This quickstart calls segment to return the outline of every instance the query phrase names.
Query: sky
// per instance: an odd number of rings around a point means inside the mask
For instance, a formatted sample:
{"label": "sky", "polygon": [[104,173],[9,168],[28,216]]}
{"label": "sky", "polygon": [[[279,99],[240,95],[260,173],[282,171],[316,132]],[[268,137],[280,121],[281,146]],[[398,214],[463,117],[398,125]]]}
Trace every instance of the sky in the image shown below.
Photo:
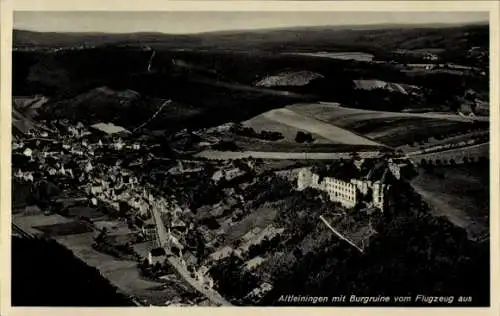
{"label": "sky", "polygon": [[44,11],[15,11],[14,16],[14,28],[28,30],[52,32],[96,32],[119,33],[142,32],[158,32],[176,34],[184,34],[231,30],[245,30],[305,26],[333,26],[347,25],[398,24],[461,23],[488,22],[488,12],[330,12],[207,12],[184,11],[180,12],[143,12],[79,11],[66,12]]}

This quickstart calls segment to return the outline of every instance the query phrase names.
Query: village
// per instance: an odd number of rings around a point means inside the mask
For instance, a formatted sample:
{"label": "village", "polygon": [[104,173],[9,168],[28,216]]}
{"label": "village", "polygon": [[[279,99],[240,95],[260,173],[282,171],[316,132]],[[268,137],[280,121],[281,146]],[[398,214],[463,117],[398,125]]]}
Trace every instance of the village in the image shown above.
{"label": "village", "polygon": [[[54,122],[50,131],[30,130],[25,137],[17,136],[13,141],[13,177],[17,182],[31,184],[37,193],[37,203],[47,215],[54,213],[69,217],[67,202],[72,200],[108,215],[118,223],[123,221],[127,225],[105,225],[90,216],[76,213],[72,214],[92,227],[96,232],[93,249],[117,257],[132,258],[138,262],[138,268],[144,276],[159,280],[167,278],[173,267],[190,284],[220,305],[229,304],[214,290],[218,285],[209,272],[222,260],[234,255],[244,262],[245,269],[251,271],[265,260],[254,251],[265,241],[278,240],[285,229],[272,224],[264,227],[251,227],[240,233],[240,241],[227,244],[227,235],[231,235],[231,227],[237,226],[251,216],[251,206],[257,202],[250,194],[252,187],[263,181],[262,176],[270,173],[261,171],[262,160],[246,159],[216,161],[160,158],[152,154],[151,144],[143,138],[134,139],[130,132],[116,125],[100,123],[87,127],[80,123],[72,125],[67,122]],[[308,188],[326,191],[331,202],[338,202],[347,209],[357,207],[361,201],[367,201],[360,210],[370,213],[376,210],[383,211],[385,203],[384,195],[390,187],[389,177],[400,180],[402,171],[412,166],[410,161],[394,158],[377,160],[354,158],[350,160],[334,163],[337,172],[332,172],[332,167],[302,167],[291,170],[293,177],[274,175],[282,178],[298,191]],[[246,295],[257,300],[273,288],[269,282],[262,282]],[[117,242],[119,232],[124,230],[134,237]],[[147,249],[138,250],[136,244],[149,242]],[[256,197],[265,203],[266,197]],[[358,172],[352,173],[353,165]]]}

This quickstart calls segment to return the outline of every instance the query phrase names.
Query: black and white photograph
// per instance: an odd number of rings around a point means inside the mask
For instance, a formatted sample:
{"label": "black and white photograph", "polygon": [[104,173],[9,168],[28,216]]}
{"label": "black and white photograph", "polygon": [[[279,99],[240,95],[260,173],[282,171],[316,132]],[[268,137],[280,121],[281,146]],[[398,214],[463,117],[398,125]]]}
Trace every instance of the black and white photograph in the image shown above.
{"label": "black and white photograph", "polygon": [[490,12],[472,11],[387,12],[377,11],[199,11],[14,11],[12,36],[11,169],[11,306],[16,307],[252,306],[260,307],[491,307],[490,215]]}

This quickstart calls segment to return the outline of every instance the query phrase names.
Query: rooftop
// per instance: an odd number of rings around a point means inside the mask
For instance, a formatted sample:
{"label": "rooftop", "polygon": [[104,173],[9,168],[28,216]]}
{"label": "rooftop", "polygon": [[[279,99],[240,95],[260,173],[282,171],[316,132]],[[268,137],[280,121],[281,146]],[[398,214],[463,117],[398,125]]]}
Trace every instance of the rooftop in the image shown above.
{"label": "rooftop", "polygon": [[112,123],[96,123],[98,124],[91,125],[91,127],[105,133],[109,135],[120,133],[125,133],[127,134],[131,132],[129,131],[124,128],[120,126],[115,125]]}

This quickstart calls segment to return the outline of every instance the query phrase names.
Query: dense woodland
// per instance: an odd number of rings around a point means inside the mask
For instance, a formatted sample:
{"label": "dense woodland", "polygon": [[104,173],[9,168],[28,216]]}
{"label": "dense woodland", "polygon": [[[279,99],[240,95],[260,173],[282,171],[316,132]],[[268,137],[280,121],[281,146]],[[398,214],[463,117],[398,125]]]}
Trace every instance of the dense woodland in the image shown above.
{"label": "dense woodland", "polygon": [[[321,238],[325,233],[316,217],[328,210],[313,192],[291,193],[286,185],[274,179],[269,188],[273,197],[265,200],[289,198],[287,202],[280,204],[277,225],[287,229],[276,246],[261,250],[260,255],[270,252],[284,252],[290,255],[281,258],[279,263],[273,260],[253,274],[243,271],[241,259],[233,256],[224,260],[211,273],[219,282],[219,290],[238,304],[250,303],[241,299],[243,293],[247,293],[260,284],[263,277],[270,274],[275,287],[259,304],[266,305],[279,305],[278,298],[283,294],[330,296],[346,295],[371,296],[384,295],[391,296],[424,294],[429,295],[473,296],[472,306],[484,306],[489,304],[489,243],[478,244],[468,239],[465,231],[451,224],[446,218],[430,216],[428,208],[406,183],[398,183],[390,193],[393,197],[387,211],[382,215],[374,215],[369,220],[377,233],[370,241],[366,251],[362,253],[328,233],[329,238]],[[318,244],[315,250],[304,253],[299,246],[309,234],[313,234]]]}
{"label": "dense woodland", "polygon": [[[478,76],[474,74],[419,72],[404,72],[390,62],[426,62],[421,60],[401,59],[392,52],[398,49],[441,49],[442,63],[454,63],[478,67],[488,73],[487,64],[477,64],[481,59],[468,54],[472,46],[488,51],[488,28],[485,24],[460,27],[424,28],[403,28],[396,26],[366,30],[335,28],[310,28],[287,30],[270,30],[259,32],[232,32],[177,36],[161,34],[126,34],[122,35],[90,34],[49,34],[20,31],[14,31],[14,47],[33,47],[33,43],[48,50],[13,51],[13,95],[43,94],[51,97],[50,101],[44,108],[45,117],[59,117],[86,118],[90,121],[112,121],[128,127],[136,126],[156,111],[165,99],[175,101],[151,123],[151,129],[176,129],[187,127],[214,125],[228,121],[244,120],[265,111],[298,101],[317,100],[340,102],[348,106],[380,110],[399,111],[406,108],[434,107],[443,110],[456,111],[467,89],[471,89],[482,95],[488,95],[488,76]],[[313,71],[324,77],[301,87],[282,87],[274,89],[294,92],[303,96],[300,100],[282,95],[271,95],[257,89],[247,91],[239,89],[237,85],[252,87],[256,81],[279,72],[290,71]],[[415,85],[423,88],[420,96],[409,96],[383,90],[361,91],[353,86],[353,80],[372,79]],[[375,59],[386,63],[371,63],[282,54],[286,52],[310,51],[359,51],[373,54]],[[76,46],[83,40],[94,45],[86,49],[53,51],[49,49]],[[148,72],[148,66],[152,52],[147,46],[157,51]],[[95,91],[98,87],[107,87],[109,92]],[[134,92],[138,95],[133,97],[122,91]],[[226,82],[230,86],[219,86],[219,82]]]}

